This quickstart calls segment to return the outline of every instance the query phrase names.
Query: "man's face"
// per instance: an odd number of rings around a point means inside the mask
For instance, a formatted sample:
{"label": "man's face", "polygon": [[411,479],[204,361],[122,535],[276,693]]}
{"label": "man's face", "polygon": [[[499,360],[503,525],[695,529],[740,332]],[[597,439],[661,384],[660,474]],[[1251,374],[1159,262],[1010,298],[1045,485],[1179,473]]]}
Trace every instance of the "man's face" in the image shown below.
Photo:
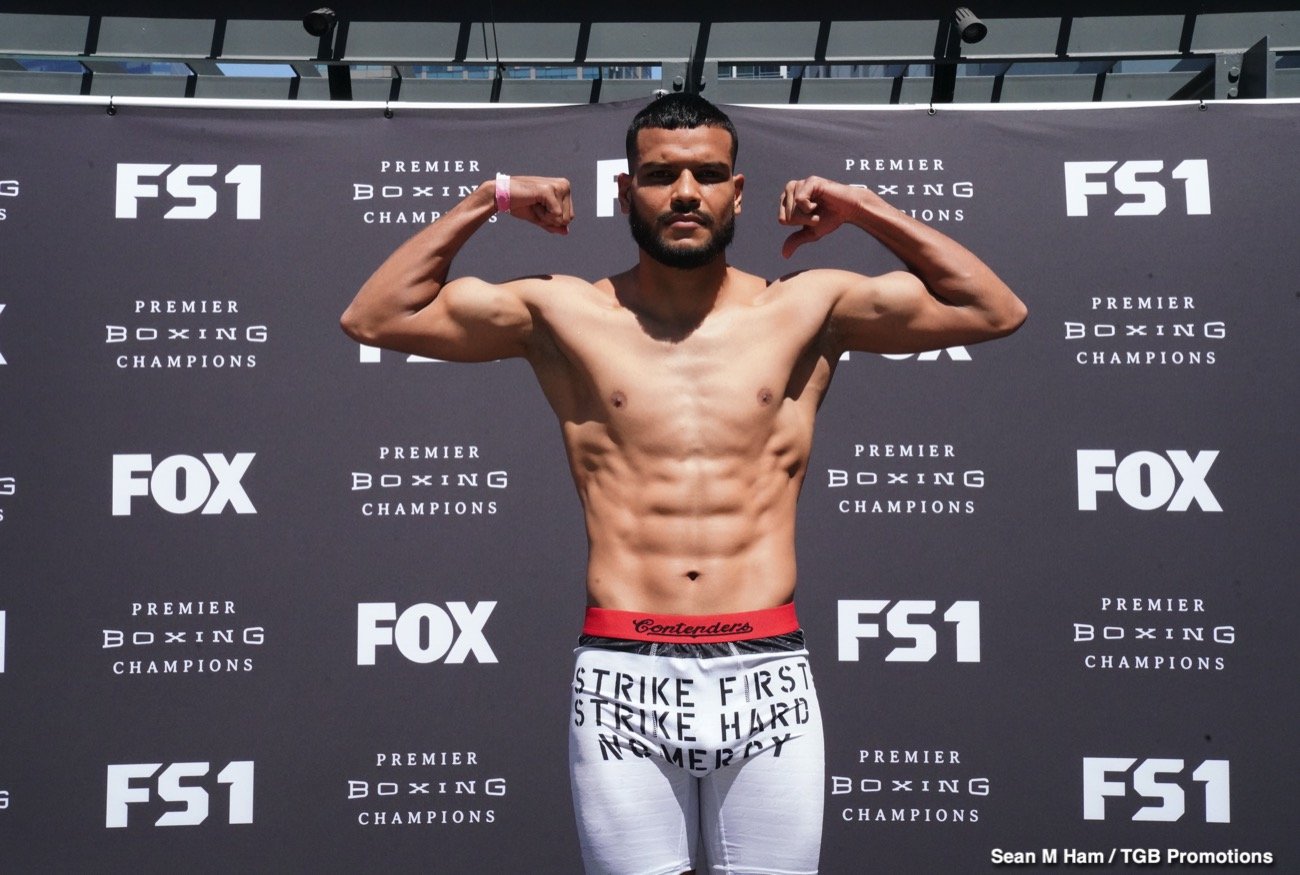
{"label": "man's face", "polygon": [[620,176],[620,204],[628,215],[632,234],[639,246],[655,260],[667,266],[682,269],[693,269],[709,263],[729,246],[734,232],[734,215],[740,211],[743,176],[732,174],[731,137],[723,127],[701,127],[685,129],[646,128],[638,132],[636,161],[631,174]]}

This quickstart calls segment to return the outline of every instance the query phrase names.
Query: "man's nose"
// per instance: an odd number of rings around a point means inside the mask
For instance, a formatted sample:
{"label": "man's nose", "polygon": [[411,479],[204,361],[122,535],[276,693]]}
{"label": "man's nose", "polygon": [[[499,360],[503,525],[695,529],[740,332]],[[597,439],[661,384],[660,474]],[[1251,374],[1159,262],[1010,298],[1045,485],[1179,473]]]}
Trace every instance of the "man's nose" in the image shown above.
{"label": "man's nose", "polygon": [[693,174],[688,170],[683,170],[674,182],[672,190],[672,199],[674,207],[680,209],[693,209],[699,205],[700,201],[699,186]]}

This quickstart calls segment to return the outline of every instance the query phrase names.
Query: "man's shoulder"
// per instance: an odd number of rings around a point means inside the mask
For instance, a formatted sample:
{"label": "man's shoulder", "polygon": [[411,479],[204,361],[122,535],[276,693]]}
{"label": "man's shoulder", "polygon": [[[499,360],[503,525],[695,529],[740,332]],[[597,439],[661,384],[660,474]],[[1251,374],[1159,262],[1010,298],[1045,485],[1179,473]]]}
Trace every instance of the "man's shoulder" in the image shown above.
{"label": "man's shoulder", "polygon": [[873,277],[851,271],[832,268],[814,268],[794,271],[769,282],[769,287],[784,289],[837,288],[850,284],[870,281]]}
{"label": "man's shoulder", "polygon": [[590,288],[598,284],[583,278],[564,274],[546,273],[541,273],[521,276],[510,279],[503,284],[532,288],[545,289],[549,287],[583,287]]}
{"label": "man's shoulder", "polygon": [[502,287],[510,289],[530,303],[544,304],[549,300],[558,300],[571,299],[575,297],[595,297],[601,294],[598,287],[605,281],[593,282],[584,278],[562,274],[543,273],[517,277],[502,283]]}
{"label": "man's shoulder", "polygon": [[592,318],[596,318],[618,307],[618,297],[614,286],[609,279],[591,280],[581,277],[562,274],[543,274],[514,280],[509,284],[521,302],[533,312],[537,327],[554,327],[565,324],[581,324]]}
{"label": "man's shoulder", "polygon": [[762,293],[762,300],[773,302],[785,300],[798,302],[805,306],[819,300],[829,306],[846,290],[872,283],[872,277],[845,270],[824,268],[794,271],[767,282],[766,287]]}

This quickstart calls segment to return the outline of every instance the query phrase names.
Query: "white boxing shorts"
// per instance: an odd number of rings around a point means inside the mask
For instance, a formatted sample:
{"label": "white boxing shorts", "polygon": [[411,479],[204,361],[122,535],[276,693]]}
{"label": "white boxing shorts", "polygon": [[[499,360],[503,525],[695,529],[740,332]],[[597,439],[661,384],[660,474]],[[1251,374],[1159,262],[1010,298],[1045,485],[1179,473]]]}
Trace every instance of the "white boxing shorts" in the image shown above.
{"label": "white boxing shorts", "polygon": [[807,655],[792,604],[775,609],[716,616],[666,616],[590,608],[576,655],[569,736],[571,783],[584,862],[588,875],[674,875],[693,869],[700,873],[804,875],[818,872],[824,793],[824,748],[820,712]]}

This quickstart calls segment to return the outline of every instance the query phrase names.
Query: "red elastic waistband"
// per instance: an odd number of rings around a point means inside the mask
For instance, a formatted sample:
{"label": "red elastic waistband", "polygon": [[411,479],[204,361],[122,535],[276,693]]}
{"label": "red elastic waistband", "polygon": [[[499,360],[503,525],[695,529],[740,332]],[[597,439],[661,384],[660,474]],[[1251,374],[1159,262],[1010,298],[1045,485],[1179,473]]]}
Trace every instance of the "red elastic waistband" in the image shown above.
{"label": "red elastic waistband", "polygon": [[583,629],[584,634],[619,639],[673,643],[726,642],[768,637],[793,632],[799,629],[794,606],[789,604],[765,610],[713,615],[676,615],[616,610],[587,607]]}

